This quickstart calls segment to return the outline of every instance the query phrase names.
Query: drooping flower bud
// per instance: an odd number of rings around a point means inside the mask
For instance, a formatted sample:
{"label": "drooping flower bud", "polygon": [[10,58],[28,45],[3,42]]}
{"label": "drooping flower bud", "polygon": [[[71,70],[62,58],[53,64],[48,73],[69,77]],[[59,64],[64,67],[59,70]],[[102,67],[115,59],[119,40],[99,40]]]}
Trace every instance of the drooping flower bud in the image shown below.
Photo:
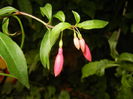
{"label": "drooping flower bud", "polygon": [[64,59],[63,54],[63,50],[64,49],[60,48],[58,49],[58,53],[55,59],[54,68],[54,74],[56,78],[61,72],[63,68]]}
{"label": "drooping flower bud", "polygon": [[81,49],[84,54],[85,51],[85,44],[86,46],[84,39],[82,38],[79,40]]}
{"label": "drooping flower bud", "polygon": [[79,40],[77,37],[74,37],[73,41],[75,46],[78,50],[80,49],[80,45]]}
{"label": "drooping flower bud", "polygon": [[90,50],[87,44],[85,44],[85,51],[83,53],[84,57],[89,61],[92,61],[92,58]]}

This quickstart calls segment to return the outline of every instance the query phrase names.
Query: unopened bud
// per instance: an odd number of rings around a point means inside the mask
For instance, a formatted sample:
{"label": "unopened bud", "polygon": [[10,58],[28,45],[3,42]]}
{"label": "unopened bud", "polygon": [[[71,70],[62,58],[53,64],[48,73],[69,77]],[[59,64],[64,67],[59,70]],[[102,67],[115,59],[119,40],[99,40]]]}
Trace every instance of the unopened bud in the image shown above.
{"label": "unopened bud", "polygon": [[75,46],[79,51],[80,48],[80,43],[78,38],[76,37],[75,36],[73,40]]}
{"label": "unopened bud", "polygon": [[54,73],[55,77],[59,75],[61,72],[63,68],[64,59],[63,54],[63,49],[61,48],[59,48],[58,53],[55,59],[54,68]]}

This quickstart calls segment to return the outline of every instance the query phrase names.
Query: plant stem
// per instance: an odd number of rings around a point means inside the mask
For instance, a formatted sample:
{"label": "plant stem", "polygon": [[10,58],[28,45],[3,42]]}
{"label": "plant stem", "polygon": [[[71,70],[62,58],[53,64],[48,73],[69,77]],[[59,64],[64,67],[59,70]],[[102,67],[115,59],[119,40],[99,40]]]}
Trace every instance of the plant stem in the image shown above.
{"label": "plant stem", "polygon": [[22,15],[30,17],[38,21],[44,25],[49,28],[51,28],[55,27],[46,23],[40,19],[30,14],[23,12],[17,11],[19,12],[13,13],[16,15]]}

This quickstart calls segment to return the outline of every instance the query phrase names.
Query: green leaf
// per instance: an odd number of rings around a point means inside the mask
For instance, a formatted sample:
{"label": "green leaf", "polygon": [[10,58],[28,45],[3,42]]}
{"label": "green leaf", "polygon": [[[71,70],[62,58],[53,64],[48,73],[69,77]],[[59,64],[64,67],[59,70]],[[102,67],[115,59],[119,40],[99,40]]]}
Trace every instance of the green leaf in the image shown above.
{"label": "green leaf", "polygon": [[65,21],[65,15],[63,11],[59,11],[53,16],[63,22]]}
{"label": "green leaf", "polygon": [[114,61],[110,61],[110,60],[105,59],[100,61],[91,62],[85,65],[82,69],[82,78],[86,78],[87,77],[95,74],[99,75],[103,75],[105,71],[106,68],[114,67],[115,66],[119,66],[117,63],[116,65]]}
{"label": "green leaf", "polygon": [[80,16],[77,12],[73,11],[72,12],[75,18],[76,22],[77,25],[80,21]]}
{"label": "green leaf", "polygon": [[103,28],[109,23],[107,21],[99,20],[89,20],[85,21],[81,23],[80,22],[77,26],[80,28],[87,29],[96,29]]}
{"label": "green leaf", "polygon": [[133,54],[125,52],[125,53],[120,54],[119,58],[118,56],[118,61],[124,61],[133,62]]}
{"label": "green leaf", "polygon": [[120,68],[121,68],[127,71],[133,72],[133,63],[121,62],[122,63],[118,63],[120,64]]}
{"label": "green leaf", "polygon": [[52,29],[50,37],[50,41],[52,47],[58,38],[60,34],[60,32],[61,32],[66,29],[70,28],[72,26],[68,23],[66,22],[62,22],[58,24]]}
{"label": "green leaf", "polygon": [[4,73],[0,73],[0,75],[5,76],[11,77],[15,78],[15,76],[12,76],[14,75]]}
{"label": "green leaf", "polygon": [[30,14],[32,14],[32,5],[30,1],[31,0],[18,0],[17,2],[20,9],[20,10]]}
{"label": "green leaf", "polygon": [[9,34],[8,33],[8,28],[9,22],[9,18],[4,18],[2,24],[2,29],[3,33]]}
{"label": "green leaf", "polygon": [[18,11],[18,10],[12,7],[8,6],[8,7],[1,8],[0,11],[0,16],[5,16],[9,15],[14,12]]}
{"label": "green leaf", "polygon": [[25,58],[23,53],[19,46],[10,38],[4,34],[2,33],[0,33],[0,54],[6,62],[7,64],[8,69],[10,73],[16,77],[20,82],[28,88],[29,88],[28,74],[27,70],[27,66]]}
{"label": "green leaf", "polygon": [[46,32],[44,36],[42,42],[41,40],[40,53],[40,59],[44,67],[49,69],[50,67],[49,60],[49,56],[51,48],[52,47],[50,43],[50,36],[51,30],[50,30]]}
{"label": "green leaf", "polygon": [[112,57],[114,58],[118,57],[119,54],[118,53],[116,49],[117,44],[118,42],[118,40],[120,33],[116,31],[114,32],[113,33],[109,39],[108,41],[109,43],[111,54]]}
{"label": "green leaf", "polygon": [[50,22],[52,18],[52,8],[51,4],[47,3],[44,7],[40,7],[41,13],[42,15],[47,17]]}
{"label": "green leaf", "polygon": [[42,43],[41,41],[40,54],[40,58],[42,63],[44,67],[49,69],[50,66],[49,61],[49,57],[52,46],[54,45],[58,38],[60,34],[60,32],[66,29],[71,27],[72,26],[68,23],[66,22],[62,22],[58,24],[53,28],[53,29],[47,32],[46,33],[43,38]]}

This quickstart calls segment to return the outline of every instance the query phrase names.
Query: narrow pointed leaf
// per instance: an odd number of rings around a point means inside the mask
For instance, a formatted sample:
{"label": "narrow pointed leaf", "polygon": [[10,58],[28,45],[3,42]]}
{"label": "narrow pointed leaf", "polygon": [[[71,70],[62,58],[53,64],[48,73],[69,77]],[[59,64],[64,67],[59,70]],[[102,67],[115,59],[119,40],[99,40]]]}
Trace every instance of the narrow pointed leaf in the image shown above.
{"label": "narrow pointed leaf", "polygon": [[77,25],[79,28],[88,29],[96,29],[103,28],[109,23],[107,21],[99,20],[89,20],[82,22]]}
{"label": "narrow pointed leaf", "polygon": [[114,32],[113,33],[109,39],[108,41],[109,43],[111,54],[112,57],[115,58],[119,55],[116,49],[117,43],[118,43],[118,39],[120,34],[116,31]]}
{"label": "narrow pointed leaf", "polygon": [[82,78],[86,78],[87,77],[95,74],[99,75],[103,75],[105,71],[106,68],[114,67],[115,66],[120,66],[113,61],[107,60],[108,59],[104,59],[100,61],[91,62],[85,65],[82,69]]}
{"label": "narrow pointed leaf", "polygon": [[64,15],[63,11],[59,11],[53,16],[63,22],[65,21],[65,13]]}
{"label": "narrow pointed leaf", "polygon": [[2,76],[6,76],[15,78],[16,77],[10,74],[2,73],[0,73],[0,77],[2,74]]}
{"label": "narrow pointed leaf", "polygon": [[44,7],[40,7],[41,13],[42,15],[47,17],[50,22],[52,18],[52,8],[51,4],[47,3]]}
{"label": "narrow pointed leaf", "polygon": [[118,56],[118,61],[124,61],[133,62],[133,54],[131,53],[125,53],[127,52],[120,54],[119,58]]}
{"label": "narrow pointed leaf", "polygon": [[12,75],[16,77],[20,82],[28,88],[29,88],[29,84],[28,77],[27,67],[26,60],[22,51],[18,45],[10,38],[4,34],[2,33],[0,33],[0,54],[6,62],[7,63],[7,67],[9,71],[11,74]]}
{"label": "narrow pointed leaf", "polygon": [[17,11],[18,10],[12,7],[8,6],[8,7],[1,8],[0,11],[0,16],[5,16]]}
{"label": "narrow pointed leaf", "polygon": [[77,12],[73,11],[72,12],[75,18],[76,22],[77,25],[80,21],[80,16]]}
{"label": "narrow pointed leaf", "polygon": [[8,28],[9,22],[9,18],[4,18],[2,24],[2,29],[3,33],[9,34],[8,33]]}
{"label": "narrow pointed leaf", "polygon": [[40,52],[40,58],[42,63],[44,67],[49,69],[50,66],[49,61],[49,56],[51,48],[50,41],[50,36],[51,30],[50,30],[46,32],[41,43]]}

